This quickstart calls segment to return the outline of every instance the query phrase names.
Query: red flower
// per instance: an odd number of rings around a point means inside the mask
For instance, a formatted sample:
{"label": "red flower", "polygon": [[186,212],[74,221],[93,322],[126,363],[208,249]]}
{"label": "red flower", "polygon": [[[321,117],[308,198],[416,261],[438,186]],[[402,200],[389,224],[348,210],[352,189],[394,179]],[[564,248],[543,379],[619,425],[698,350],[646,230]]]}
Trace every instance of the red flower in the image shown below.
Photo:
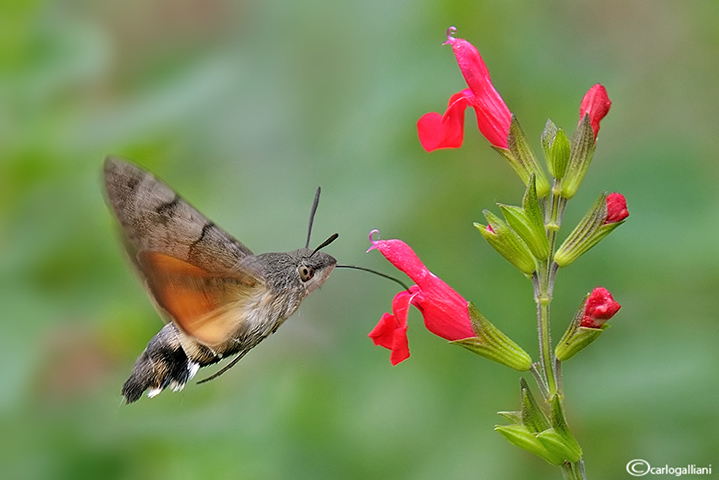
{"label": "red flower", "polygon": [[585,304],[584,313],[581,323],[581,327],[594,328],[599,328],[607,321],[614,316],[621,307],[612,297],[609,291],[601,287],[597,287],[590,294]]}
{"label": "red flower", "polygon": [[629,216],[625,197],[621,194],[617,193],[613,193],[608,195],[606,199],[607,205],[607,216],[604,224],[617,223],[623,220]]}
{"label": "red flower", "polygon": [[394,366],[409,357],[408,341],[406,335],[408,306],[412,304],[419,309],[423,316],[426,328],[431,332],[447,340],[452,341],[475,337],[468,311],[468,302],[448,285],[429,271],[408,245],[400,240],[373,240],[372,236],[377,230],[370,232],[370,240],[373,245],[369,250],[377,249],[396,267],[408,275],[417,284],[410,287],[409,291],[400,292],[394,298],[392,307],[393,314],[385,313],[378,324],[369,335],[376,344],[392,350],[391,362]]}
{"label": "red flower", "polygon": [[589,114],[590,123],[596,139],[600,126],[600,121],[607,115],[612,103],[608,97],[605,87],[600,84],[595,84],[585,95],[580,106],[580,123],[585,115]]}
{"label": "red flower", "polygon": [[501,97],[492,85],[488,69],[478,51],[472,44],[465,40],[450,36],[457,30],[451,26],[447,33],[448,40],[444,43],[451,45],[462,73],[469,88],[455,94],[450,98],[448,107],[443,116],[435,112],[427,113],[419,119],[417,125],[420,142],[425,150],[429,152],[441,148],[456,148],[461,146],[463,140],[464,112],[469,105],[475,109],[479,130],[495,147],[507,149],[507,138],[511,123],[511,113]]}

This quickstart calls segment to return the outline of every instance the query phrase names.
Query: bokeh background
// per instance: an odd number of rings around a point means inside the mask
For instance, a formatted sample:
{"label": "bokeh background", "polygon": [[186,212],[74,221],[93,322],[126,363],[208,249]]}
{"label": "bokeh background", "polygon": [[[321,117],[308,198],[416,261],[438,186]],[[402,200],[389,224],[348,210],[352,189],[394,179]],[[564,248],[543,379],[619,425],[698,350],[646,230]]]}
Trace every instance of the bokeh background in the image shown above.
{"label": "bokeh background", "polygon": [[535,315],[530,283],[489,247],[471,225],[496,202],[517,203],[524,189],[511,170],[479,134],[469,113],[464,147],[426,154],[416,138],[415,121],[425,112],[443,110],[450,95],[465,87],[450,48],[440,46],[449,25],[478,46],[492,72],[494,83],[539,151],[539,136],[547,117],[571,133],[583,93],[596,82],[605,84],[613,101],[589,175],[565,214],[565,227],[575,224],[602,190],[623,192],[631,213],[627,223],[559,276],[552,310],[558,339],[584,294],[599,284],[610,289],[623,307],[602,339],[564,366],[569,422],[585,450],[589,478],[628,478],[625,463],[639,457],[655,465],[717,464],[719,450],[717,293],[719,289],[719,144],[717,137],[719,94],[719,4],[715,1],[616,0],[531,2],[418,0],[414,1],[168,0],[101,2],[86,0],[5,1],[0,16],[0,462],[3,478],[210,479],[557,479],[559,470],[504,441],[491,427],[504,421],[495,412],[519,407],[518,374],[429,335],[415,310],[410,314],[411,359],[396,367],[366,336],[397,293],[395,284],[357,271],[336,271],[282,328],[217,381],[123,406],[119,391],[137,356],[162,324],[124,258],[101,189],[101,163],[107,153],[121,154],[151,169],[216,222],[257,252],[292,250],[302,245],[314,189],[324,187],[312,243],[339,231],[341,238],[326,250],[343,262],[392,272],[379,253],[364,254],[370,229],[408,241],[432,270],[456,288],[536,358]]}

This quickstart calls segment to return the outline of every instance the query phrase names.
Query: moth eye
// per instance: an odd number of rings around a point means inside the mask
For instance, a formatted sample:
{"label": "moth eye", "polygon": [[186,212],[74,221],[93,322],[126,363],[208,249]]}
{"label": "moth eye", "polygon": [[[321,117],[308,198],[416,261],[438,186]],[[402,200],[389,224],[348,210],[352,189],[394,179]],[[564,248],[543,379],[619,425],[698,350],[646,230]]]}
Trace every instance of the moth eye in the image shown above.
{"label": "moth eye", "polygon": [[301,265],[298,269],[299,274],[302,281],[306,282],[312,278],[314,274],[314,269],[310,267],[305,265]]}

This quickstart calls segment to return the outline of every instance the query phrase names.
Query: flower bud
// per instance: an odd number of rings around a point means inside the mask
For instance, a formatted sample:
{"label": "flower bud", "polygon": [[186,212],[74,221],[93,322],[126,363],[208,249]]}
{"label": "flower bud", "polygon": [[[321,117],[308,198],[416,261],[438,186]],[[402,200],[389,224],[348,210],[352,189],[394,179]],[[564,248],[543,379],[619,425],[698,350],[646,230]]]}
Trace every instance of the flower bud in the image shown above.
{"label": "flower bud", "polygon": [[528,246],[510,226],[488,210],[484,210],[484,214],[489,224],[486,226],[475,222],[474,225],[480,232],[487,242],[499,252],[503,256],[525,274],[530,275],[536,271],[537,265],[534,257]]}
{"label": "flower bud", "polygon": [[600,121],[605,117],[609,110],[611,103],[607,95],[606,90],[602,85],[597,84],[590,89],[583,99],[580,108],[580,119],[579,124],[572,138],[570,154],[566,173],[562,183],[561,195],[566,198],[572,198],[576,193],[590,165],[595,148]]}
{"label": "flower bud", "polygon": [[569,159],[570,151],[570,144],[568,139],[563,130],[557,128],[555,124],[550,120],[548,120],[542,135],[541,140],[547,166],[550,174],[557,179],[561,179],[564,175],[566,171]]}
{"label": "flower bud", "polygon": [[597,287],[590,294],[585,303],[584,312],[581,323],[581,327],[594,328],[600,328],[610,319],[616,314],[621,307],[613,298],[609,291],[601,287]]}
{"label": "flower bud", "polygon": [[612,104],[608,97],[605,87],[600,84],[594,84],[585,95],[580,106],[580,120],[588,115],[595,138],[598,134],[600,126],[600,122],[607,114]]}
{"label": "flower bud", "polygon": [[587,296],[575,315],[573,320],[555,349],[555,354],[558,360],[563,361],[567,360],[596,340],[610,325],[604,324],[620,309],[620,305],[615,301],[607,290],[601,287],[597,287]]}
{"label": "flower bud", "polygon": [[629,216],[629,213],[627,209],[626,200],[622,194],[616,193],[612,193],[607,196],[607,217],[605,221],[605,224],[621,222]]}
{"label": "flower bud", "polygon": [[611,194],[612,202],[604,192],[598,199],[590,210],[559,248],[555,255],[555,262],[561,267],[568,265],[595,245],[621,224],[628,215],[625,198],[620,194]]}

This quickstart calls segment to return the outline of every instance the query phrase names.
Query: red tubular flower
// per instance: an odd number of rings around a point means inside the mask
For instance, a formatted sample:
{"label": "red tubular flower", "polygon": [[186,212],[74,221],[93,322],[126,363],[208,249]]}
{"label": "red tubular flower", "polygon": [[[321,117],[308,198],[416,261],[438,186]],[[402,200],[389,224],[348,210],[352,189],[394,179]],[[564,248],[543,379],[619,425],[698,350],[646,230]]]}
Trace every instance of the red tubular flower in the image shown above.
{"label": "red tubular flower", "polygon": [[581,327],[594,328],[599,328],[607,321],[614,316],[621,307],[613,298],[609,291],[601,287],[597,287],[590,294],[585,304],[584,313],[581,323]]}
{"label": "red tubular flower", "polygon": [[617,223],[623,220],[629,216],[625,197],[619,193],[613,193],[606,196],[607,210],[607,217],[605,221],[605,224]]}
{"label": "red tubular flower", "polygon": [[373,240],[372,236],[377,230],[370,232],[370,240],[373,245],[369,250],[377,249],[396,267],[405,273],[416,283],[409,290],[398,293],[393,300],[393,314],[385,313],[378,324],[369,335],[376,344],[392,350],[391,361],[394,366],[409,357],[408,341],[406,335],[408,306],[412,304],[419,309],[423,316],[426,328],[431,332],[447,340],[452,341],[475,337],[468,311],[468,302],[448,285],[429,271],[408,245],[400,240]]}
{"label": "red tubular flower", "polygon": [[607,114],[612,104],[608,97],[605,87],[600,84],[595,84],[585,95],[580,106],[580,123],[585,115],[589,114],[590,123],[596,139],[600,126],[600,122]]}
{"label": "red tubular flower", "polygon": [[447,34],[448,40],[444,43],[451,45],[461,71],[469,88],[455,94],[450,98],[448,107],[444,115],[434,112],[428,113],[421,117],[417,124],[419,139],[424,149],[429,152],[441,148],[456,148],[461,146],[463,140],[464,118],[465,109],[470,106],[475,109],[479,130],[494,147],[508,149],[507,138],[511,123],[511,113],[491,82],[489,72],[477,49],[466,40],[452,37],[456,30],[455,27],[449,27]]}

